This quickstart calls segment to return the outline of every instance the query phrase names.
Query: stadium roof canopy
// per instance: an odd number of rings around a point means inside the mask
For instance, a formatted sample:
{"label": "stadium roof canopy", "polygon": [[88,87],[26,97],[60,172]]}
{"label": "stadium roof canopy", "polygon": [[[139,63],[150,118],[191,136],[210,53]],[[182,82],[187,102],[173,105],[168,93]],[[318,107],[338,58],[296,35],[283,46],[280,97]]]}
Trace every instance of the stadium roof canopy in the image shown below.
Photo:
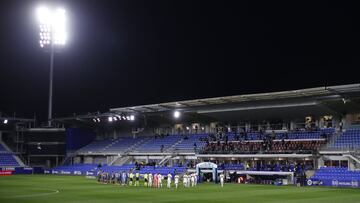
{"label": "stadium roof canopy", "polygon": [[[280,101],[284,105],[283,101],[299,101],[297,102],[292,104],[295,106],[299,106],[302,104],[306,105],[307,104],[312,105],[315,101],[338,100],[342,100],[345,102],[351,97],[360,95],[360,84],[351,84],[349,85],[345,85],[313,88],[285,91],[266,93],[249,94],[230,96],[219,97],[200,99],[188,100],[155,104],[143,105],[127,107],[111,108],[109,112],[124,113],[153,113],[174,110],[180,110],[192,112],[196,111],[199,113],[214,112],[229,111],[233,109],[221,108],[221,107],[245,105],[249,108],[259,108],[259,104],[268,104],[268,107],[274,106],[274,107],[278,106]],[[312,103],[298,103],[300,101],[312,101]],[[288,103],[288,107],[293,106]]]}
{"label": "stadium roof canopy", "polygon": [[92,122],[91,120],[95,118],[122,115],[148,116],[158,120],[163,118],[172,119],[172,112],[177,110],[187,115],[190,120],[229,120],[250,120],[273,119],[279,118],[284,119],[298,118],[310,115],[341,115],[345,112],[360,112],[360,84],[351,84],[347,85],[320,87],[286,91],[229,96],[168,102],[164,103],[135,106],[112,108],[107,112],[103,113],[91,113],[84,115],[78,115],[71,117],[54,119],[61,122],[67,121],[71,123],[75,121],[80,122]]}

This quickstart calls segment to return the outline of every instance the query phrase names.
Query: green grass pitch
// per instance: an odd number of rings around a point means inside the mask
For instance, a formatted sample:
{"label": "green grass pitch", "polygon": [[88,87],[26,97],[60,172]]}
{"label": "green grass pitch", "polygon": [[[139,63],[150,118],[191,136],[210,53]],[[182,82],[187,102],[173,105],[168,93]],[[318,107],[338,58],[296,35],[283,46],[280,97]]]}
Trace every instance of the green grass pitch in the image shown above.
{"label": "green grass pitch", "polygon": [[185,188],[181,187],[178,189],[134,187],[113,185],[107,185],[99,184],[93,179],[86,179],[85,177],[73,176],[37,175],[19,175],[15,176],[0,177],[0,203],[10,203],[15,202],[28,203],[39,203],[43,202],[52,203],[116,203],[163,203],[167,202],[178,203],[201,203],[205,202],[218,203],[234,202],[239,203],[285,202],[294,203],[311,203],[315,202],[328,203],[360,203],[360,189],[321,187],[303,187],[299,188],[292,186],[249,185],[227,184],[222,188],[217,184],[208,183],[200,184],[195,188]]}

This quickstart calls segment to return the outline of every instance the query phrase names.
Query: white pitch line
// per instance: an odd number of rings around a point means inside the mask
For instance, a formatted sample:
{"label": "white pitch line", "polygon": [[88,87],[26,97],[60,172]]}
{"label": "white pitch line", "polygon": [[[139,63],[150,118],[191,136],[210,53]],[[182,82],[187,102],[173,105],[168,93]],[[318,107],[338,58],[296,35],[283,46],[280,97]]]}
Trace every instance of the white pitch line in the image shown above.
{"label": "white pitch line", "polygon": [[51,195],[56,194],[60,192],[59,190],[45,189],[52,192],[42,193],[34,194],[22,195],[18,195],[7,197],[8,198],[24,198],[33,197],[37,197]]}

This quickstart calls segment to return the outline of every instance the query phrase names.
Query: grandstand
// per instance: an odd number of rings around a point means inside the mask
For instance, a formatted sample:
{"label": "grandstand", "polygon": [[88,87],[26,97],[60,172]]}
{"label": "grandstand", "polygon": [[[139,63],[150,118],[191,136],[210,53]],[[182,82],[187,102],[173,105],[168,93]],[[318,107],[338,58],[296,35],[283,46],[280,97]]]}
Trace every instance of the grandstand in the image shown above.
{"label": "grandstand", "polygon": [[165,152],[166,150],[174,145],[181,140],[181,135],[172,135],[170,136],[163,136],[159,138],[155,138],[151,139],[147,142],[145,142],[139,146],[135,149],[134,148],[134,152],[144,152],[146,153],[151,152]]}
{"label": "grandstand", "polygon": [[167,151],[171,151],[179,153],[180,152],[194,152],[199,149],[202,149],[205,145],[205,143],[202,138],[209,136],[206,134],[191,134],[182,139],[167,150]]}
{"label": "grandstand", "polygon": [[[280,179],[283,184],[293,184],[298,183],[315,185],[320,182],[324,185],[333,185],[330,179],[349,185],[349,181],[359,181],[356,170],[360,170],[360,129],[356,123],[360,123],[360,84],[314,88],[290,91],[191,100],[129,107],[113,108],[104,113],[89,114],[56,119],[55,122],[65,127],[54,131],[54,136],[49,136],[50,130],[40,130],[24,129],[14,137],[6,134],[1,137],[13,149],[14,153],[7,150],[0,145],[1,166],[19,166],[17,159],[23,159],[29,166],[42,165],[45,169],[45,173],[54,174],[95,176],[99,171],[111,173],[115,171],[168,174],[199,173],[200,181],[216,181],[216,176],[209,176],[209,173],[225,173],[228,181],[237,182],[240,177],[247,183],[276,184]],[[207,168],[199,169],[200,163],[212,163],[208,167],[217,166],[216,170]],[[177,111],[177,117],[172,116]]]}
{"label": "grandstand", "polygon": [[360,149],[360,128],[352,128],[354,129],[349,128],[351,129],[346,129],[345,132],[341,133],[340,137],[335,140],[330,147],[341,149],[351,149],[353,150]]}
{"label": "grandstand", "polygon": [[170,135],[163,137],[158,137],[156,138],[148,136],[135,138],[131,137],[124,137],[116,139],[107,139],[99,141],[95,141],[83,147],[76,152],[79,153],[102,153],[100,154],[108,153],[112,154],[113,153],[120,154],[128,152],[149,153],[174,152],[195,153],[194,144],[195,144],[197,148],[201,149],[205,144],[205,142],[199,139],[203,137],[207,137],[207,134],[192,134],[187,136],[179,135]]}
{"label": "grandstand", "polygon": [[21,166],[23,165],[19,159],[12,153],[4,143],[0,142],[0,167],[16,167]]}

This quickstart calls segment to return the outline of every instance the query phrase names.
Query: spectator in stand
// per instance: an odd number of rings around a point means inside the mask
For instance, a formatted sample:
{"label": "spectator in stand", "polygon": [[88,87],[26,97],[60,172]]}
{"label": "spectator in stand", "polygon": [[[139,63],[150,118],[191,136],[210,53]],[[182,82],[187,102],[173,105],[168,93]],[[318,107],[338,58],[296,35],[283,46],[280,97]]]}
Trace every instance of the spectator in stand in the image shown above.
{"label": "spectator in stand", "polygon": [[286,131],[285,134],[285,139],[289,139],[288,133]]}
{"label": "spectator in stand", "polygon": [[339,124],[339,129],[341,133],[343,128],[343,123],[342,120]]}
{"label": "spectator in stand", "polygon": [[203,152],[208,153],[258,153],[258,151],[262,151],[264,153],[276,153],[280,152],[284,153],[285,152],[292,153],[295,151],[302,153],[308,153],[312,151],[317,151],[321,145],[327,142],[323,141],[297,141],[293,140],[289,141],[282,140],[280,141],[276,141],[266,140],[262,142],[244,142],[246,141],[238,142],[228,141],[227,143],[218,141],[216,142],[207,142],[203,149]]}
{"label": "spectator in stand", "polygon": [[276,134],[274,130],[273,130],[271,135],[271,139],[274,140],[275,140],[276,136]]}
{"label": "spectator in stand", "polygon": [[164,149],[164,145],[162,143],[160,151],[162,153]]}
{"label": "spectator in stand", "polygon": [[239,141],[240,139],[240,138],[239,134],[236,134],[235,132],[235,136],[234,136],[236,141]]}

